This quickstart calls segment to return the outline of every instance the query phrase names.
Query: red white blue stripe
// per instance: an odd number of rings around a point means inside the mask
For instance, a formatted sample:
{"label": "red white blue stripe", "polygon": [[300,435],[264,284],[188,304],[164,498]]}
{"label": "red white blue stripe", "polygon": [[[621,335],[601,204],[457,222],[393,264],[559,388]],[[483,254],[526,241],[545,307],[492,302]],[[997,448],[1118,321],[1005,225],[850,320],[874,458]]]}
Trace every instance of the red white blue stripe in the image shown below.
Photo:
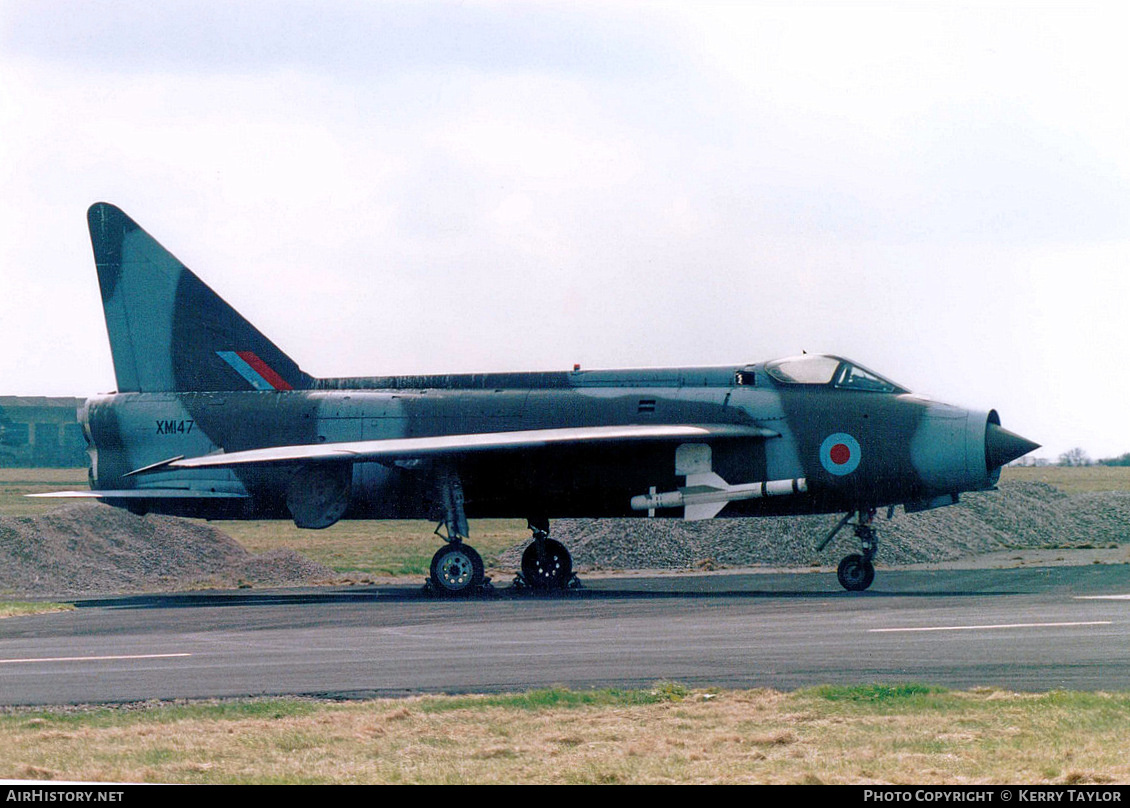
{"label": "red white blue stripe", "polygon": [[216,351],[218,355],[257,390],[264,391],[293,390],[292,386],[280,376],[252,351]]}

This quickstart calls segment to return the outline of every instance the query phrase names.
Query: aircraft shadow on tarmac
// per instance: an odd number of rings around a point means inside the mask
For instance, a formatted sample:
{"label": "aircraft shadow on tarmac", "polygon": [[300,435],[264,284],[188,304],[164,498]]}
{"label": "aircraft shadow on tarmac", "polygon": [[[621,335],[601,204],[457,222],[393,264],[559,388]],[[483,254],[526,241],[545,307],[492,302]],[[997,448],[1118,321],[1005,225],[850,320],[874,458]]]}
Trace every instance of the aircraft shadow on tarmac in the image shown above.
{"label": "aircraft shadow on tarmac", "polygon": [[412,602],[440,605],[480,604],[493,602],[564,603],[575,601],[747,600],[764,599],[839,600],[905,598],[972,597],[1004,596],[1024,594],[1019,591],[965,591],[945,590],[923,591],[891,591],[873,590],[865,592],[740,589],[703,590],[639,588],[581,588],[553,593],[536,592],[511,586],[490,589],[478,595],[458,598],[438,598],[424,589],[393,586],[364,588],[350,591],[332,590],[321,592],[302,591],[165,593],[117,596],[72,600],[76,608],[149,609],[249,607],[398,603]]}

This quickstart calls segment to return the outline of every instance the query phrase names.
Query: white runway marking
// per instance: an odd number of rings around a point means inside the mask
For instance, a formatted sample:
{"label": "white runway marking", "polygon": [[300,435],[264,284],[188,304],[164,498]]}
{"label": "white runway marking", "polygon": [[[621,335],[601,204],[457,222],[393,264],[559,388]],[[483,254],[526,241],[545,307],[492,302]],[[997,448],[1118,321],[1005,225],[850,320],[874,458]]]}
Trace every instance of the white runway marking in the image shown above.
{"label": "white runway marking", "polygon": [[1113,621],[1088,621],[1082,622],[1025,623],[934,627],[914,627],[870,629],[868,633],[913,632],[950,631],[1001,629],[1047,627],[1071,627],[1101,625],[1108,625]]}
{"label": "white runway marking", "polygon": [[164,658],[187,657],[192,655],[188,653],[170,653],[168,654],[126,655],[94,656],[84,657],[29,658],[0,659],[0,664],[31,663],[67,662],[123,660],[158,659]]}
{"label": "white runway marking", "polygon": [[1130,600],[1130,594],[1121,594],[1119,595],[1110,595],[1088,596],[1076,596],[1076,599],[1091,599],[1114,600]]}

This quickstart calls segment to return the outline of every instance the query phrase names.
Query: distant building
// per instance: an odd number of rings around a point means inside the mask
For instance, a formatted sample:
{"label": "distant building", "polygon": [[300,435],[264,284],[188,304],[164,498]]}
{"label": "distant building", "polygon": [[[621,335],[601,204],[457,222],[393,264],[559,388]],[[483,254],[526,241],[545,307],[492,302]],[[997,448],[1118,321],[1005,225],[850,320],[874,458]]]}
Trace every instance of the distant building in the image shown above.
{"label": "distant building", "polygon": [[63,398],[0,396],[0,466],[80,467],[87,466],[86,444],[76,412],[84,400],[79,398]]}

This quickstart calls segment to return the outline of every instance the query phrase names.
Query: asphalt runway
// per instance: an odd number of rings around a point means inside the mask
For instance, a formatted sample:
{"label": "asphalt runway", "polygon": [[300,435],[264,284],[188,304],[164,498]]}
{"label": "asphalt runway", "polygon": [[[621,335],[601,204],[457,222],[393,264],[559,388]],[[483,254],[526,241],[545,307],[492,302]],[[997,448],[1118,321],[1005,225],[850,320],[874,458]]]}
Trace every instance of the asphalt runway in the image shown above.
{"label": "asphalt runway", "polygon": [[134,596],[78,601],[74,612],[0,619],[0,705],[58,704],[286,694],[338,697],[522,690],[553,685],[642,687],[667,679],[694,687],[791,688],[825,683],[916,682],[963,688],[986,685],[1018,690],[1130,690],[1130,564],[1000,570],[880,571],[871,591],[855,594],[840,591],[833,575],[808,573],[630,577],[587,580],[584,589],[551,598],[505,590],[467,601],[433,601],[414,588],[389,587],[219,592]]}

